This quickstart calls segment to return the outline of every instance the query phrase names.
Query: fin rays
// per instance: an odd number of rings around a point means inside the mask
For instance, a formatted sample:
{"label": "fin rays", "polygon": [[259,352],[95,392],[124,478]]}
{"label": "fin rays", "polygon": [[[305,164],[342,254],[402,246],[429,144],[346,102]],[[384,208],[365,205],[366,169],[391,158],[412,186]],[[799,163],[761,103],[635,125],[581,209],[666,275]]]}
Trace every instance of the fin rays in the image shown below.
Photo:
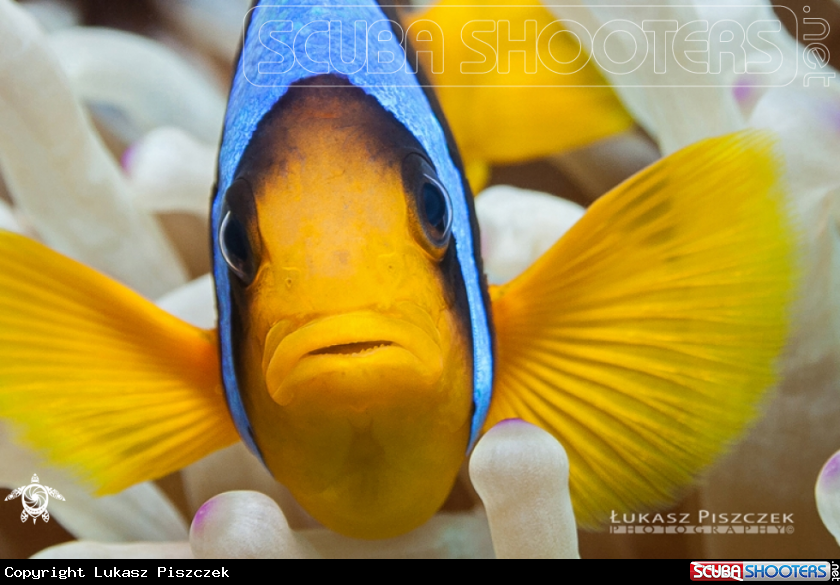
{"label": "fin rays", "polygon": [[10,233],[0,232],[0,416],[13,419],[26,441],[56,463],[67,465],[105,494],[178,470],[200,457],[237,440],[221,391],[220,371],[214,334],[185,324],[119,284],[32,241]]}
{"label": "fin rays", "polygon": [[623,184],[596,203],[562,240],[512,283],[491,290],[498,349],[495,394],[485,429],[505,418],[520,417],[546,428],[564,444],[572,460],[570,482],[577,520],[583,527],[603,523],[611,512],[658,506],[673,500],[754,416],[758,398],[775,381],[775,362],[784,345],[795,272],[794,241],[770,137],[761,133],[746,132],[701,142],[664,159]]}

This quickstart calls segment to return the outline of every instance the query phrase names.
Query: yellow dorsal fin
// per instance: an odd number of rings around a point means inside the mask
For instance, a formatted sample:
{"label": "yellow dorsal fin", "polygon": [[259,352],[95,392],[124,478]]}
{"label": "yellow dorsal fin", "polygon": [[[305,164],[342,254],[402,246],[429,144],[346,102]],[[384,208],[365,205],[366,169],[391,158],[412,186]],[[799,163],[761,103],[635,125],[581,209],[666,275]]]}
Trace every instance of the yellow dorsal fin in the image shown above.
{"label": "yellow dorsal fin", "polygon": [[0,231],[0,416],[14,421],[27,442],[53,462],[68,467],[95,486],[100,494],[113,493],[133,484],[165,475],[237,440],[222,393],[215,332],[201,330],[180,321],[118,283],[27,238]]}
{"label": "yellow dorsal fin", "polygon": [[776,361],[785,343],[795,274],[795,243],[780,182],[780,166],[773,154],[772,137],[762,133],[746,132],[703,141],[677,152],[626,181],[593,205],[582,219],[534,265],[509,284],[491,290],[498,348],[494,396],[485,429],[506,418],[520,417],[553,433],[568,451],[571,465],[570,487],[578,523],[591,527],[606,521],[612,511],[619,512],[667,504],[736,437],[755,414],[758,400],[774,382]]}
{"label": "yellow dorsal fin", "polygon": [[[518,162],[580,147],[629,129],[634,122],[603,77],[572,35],[563,32],[555,17],[547,8],[529,0],[481,2],[458,0],[444,0],[423,11],[405,17],[408,37],[418,51],[420,61],[435,90],[464,160],[473,190],[476,194],[488,176],[481,172],[482,165]],[[531,44],[505,44],[507,39],[533,40]],[[523,47],[536,47],[524,53],[509,53],[508,49],[523,51]]]}

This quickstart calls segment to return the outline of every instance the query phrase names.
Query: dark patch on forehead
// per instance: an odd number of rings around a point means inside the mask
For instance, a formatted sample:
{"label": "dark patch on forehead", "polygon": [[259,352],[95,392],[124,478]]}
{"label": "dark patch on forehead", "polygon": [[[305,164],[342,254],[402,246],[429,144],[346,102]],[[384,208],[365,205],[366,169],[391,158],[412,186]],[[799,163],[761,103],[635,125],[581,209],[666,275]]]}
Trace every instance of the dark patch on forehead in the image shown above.
{"label": "dark patch on forehead", "polygon": [[393,161],[399,161],[411,152],[425,153],[424,149],[413,135],[373,97],[341,77],[333,75],[322,75],[309,78],[290,87],[286,93],[273,107],[260,122],[239,164],[236,176],[244,176],[282,170],[287,160],[295,155],[292,134],[327,129],[332,125],[337,129],[355,128],[363,135],[371,155]]}

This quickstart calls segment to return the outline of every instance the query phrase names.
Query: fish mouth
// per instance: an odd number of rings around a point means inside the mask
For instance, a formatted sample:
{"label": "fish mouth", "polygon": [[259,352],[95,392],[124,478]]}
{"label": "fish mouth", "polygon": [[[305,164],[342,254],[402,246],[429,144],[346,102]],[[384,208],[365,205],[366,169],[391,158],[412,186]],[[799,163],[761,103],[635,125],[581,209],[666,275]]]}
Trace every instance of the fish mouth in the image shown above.
{"label": "fish mouth", "polygon": [[359,342],[335,345],[316,350],[308,353],[307,355],[360,355],[381,347],[386,347],[394,345],[392,341],[378,340],[369,342]]}
{"label": "fish mouth", "polygon": [[316,318],[291,331],[288,322],[281,322],[273,326],[267,335],[262,366],[267,388],[274,401],[282,405],[290,403],[296,393],[293,389],[315,378],[340,380],[340,385],[353,386],[353,392],[365,393],[365,387],[376,386],[380,378],[399,379],[403,376],[414,377],[429,383],[436,381],[442,374],[443,358],[437,328],[426,311],[414,306],[411,310],[401,311],[398,316],[382,314],[374,311],[360,311]]}

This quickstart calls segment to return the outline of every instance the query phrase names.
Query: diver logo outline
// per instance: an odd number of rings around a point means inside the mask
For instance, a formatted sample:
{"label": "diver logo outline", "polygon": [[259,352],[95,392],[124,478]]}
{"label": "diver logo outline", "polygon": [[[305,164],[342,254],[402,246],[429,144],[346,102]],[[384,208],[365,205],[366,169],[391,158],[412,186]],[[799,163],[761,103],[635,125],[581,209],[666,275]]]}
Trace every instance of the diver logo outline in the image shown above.
{"label": "diver logo outline", "polygon": [[22,496],[23,511],[21,515],[21,520],[24,524],[31,516],[34,525],[38,517],[42,517],[44,522],[49,522],[50,516],[47,508],[50,496],[61,501],[65,501],[65,499],[56,489],[40,484],[37,474],[33,474],[30,484],[14,489],[10,494],[6,496],[5,501],[10,501]]}

